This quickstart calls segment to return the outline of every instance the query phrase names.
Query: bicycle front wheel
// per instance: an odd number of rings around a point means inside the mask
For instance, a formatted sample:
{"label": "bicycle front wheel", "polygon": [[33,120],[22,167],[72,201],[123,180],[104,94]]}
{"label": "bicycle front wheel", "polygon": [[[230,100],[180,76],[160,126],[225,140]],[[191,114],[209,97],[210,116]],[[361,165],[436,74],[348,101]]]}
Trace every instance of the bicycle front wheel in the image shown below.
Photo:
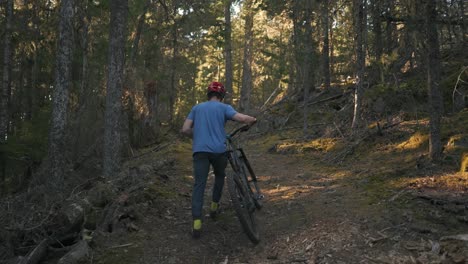
{"label": "bicycle front wheel", "polygon": [[245,184],[243,179],[247,177],[240,172],[233,172],[228,175],[227,180],[228,189],[232,202],[232,204],[236,212],[238,218],[242,226],[244,231],[252,242],[256,244],[260,241],[258,229],[257,230],[255,215],[254,216],[255,208],[254,199],[251,195],[246,182]]}

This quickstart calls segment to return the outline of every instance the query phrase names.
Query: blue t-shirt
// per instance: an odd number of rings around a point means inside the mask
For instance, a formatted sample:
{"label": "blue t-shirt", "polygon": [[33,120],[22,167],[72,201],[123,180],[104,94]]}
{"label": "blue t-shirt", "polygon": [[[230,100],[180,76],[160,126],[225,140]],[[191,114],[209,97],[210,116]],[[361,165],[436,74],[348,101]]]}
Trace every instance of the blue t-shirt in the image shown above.
{"label": "blue t-shirt", "polygon": [[193,152],[200,152],[221,153],[225,152],[226,146],[225,147],[226,134],[224,126],[227,121],[232,119],[237,112],[229,105],[216,101],[208,101],[199,104],[193,107],[187,118],[193,121],[193,143],[192,148]]}

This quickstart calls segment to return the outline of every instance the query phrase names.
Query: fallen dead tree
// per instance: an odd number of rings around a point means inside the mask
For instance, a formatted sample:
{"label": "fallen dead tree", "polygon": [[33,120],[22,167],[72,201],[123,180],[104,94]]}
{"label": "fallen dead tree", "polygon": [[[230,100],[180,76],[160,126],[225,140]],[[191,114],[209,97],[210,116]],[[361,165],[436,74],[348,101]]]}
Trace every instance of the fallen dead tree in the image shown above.
{"label": "fallen dead tree", "polygon": [[377,123],[376,130],[367,130],[369,129],[364,130],[359,133],[355,133],[354,137],[357,138],[351,142],[345,147],[337,153],[335,152],[331,152],[324,157],[323,161],[334,163],[336,162],[340,163],[344,161],[348,156],[352,155],[357,147],[366,140],[376,135],[381,136],[383,135],[383,130],[389,129],[398,125],[403,122],[395,122],[397,123],[387,124],[381,127],[379,123]]}
{"label": "fallen dead tree", "polygon": [[84,230],[89,229],[99,232],[111,232],[120,221],[129,230],[138,230],[137,226],[131,223],[133,215],[124,207],[128,206],[129,198],[150,183],[150,177],[175,164],[172,159],[167,159],[149,164],[125,168],[114,180],[107,182],[99,182],[92,184],[82,184],[73,188],[67,188],[69,195],[50,195],[43,186],[39,186],[15,197],[11,197],[0,202],[0,209],[3,213],[0,217],[0,263],[31,264],[39,263],[48,258],[50,254],[61,259],[57,263],[66,264],[77,263],[88,257],[91,249],[88,244],[89,236],[85,238]]}

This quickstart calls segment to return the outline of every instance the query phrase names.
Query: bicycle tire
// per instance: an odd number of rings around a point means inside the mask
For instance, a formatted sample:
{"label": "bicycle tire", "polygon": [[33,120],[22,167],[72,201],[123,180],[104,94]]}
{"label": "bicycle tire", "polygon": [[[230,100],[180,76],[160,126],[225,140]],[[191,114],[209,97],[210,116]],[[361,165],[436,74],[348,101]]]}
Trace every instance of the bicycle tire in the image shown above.
{"label": "bicycle tire", "polygon": [[[255,196],[257,195],[255,190],[256,190],[255,186],[252,186],[252,182],[250,181],[248,181],[248,177],[246,177],[247,179],[247,183],[250,193],[253,197],[254,203],[256,207],[256,208],[260,210],[263,206],[263,203]],[[243,167],[243,169],[247,176],[250,176],[250,178],[253,178],[251,174],[250,170],[247,164],[244,159],[241,159],[240,161],[241,165],[239,166]]]}
{"label": "bicycle tire", "polygon": [[232,172],[228,174],[227,179],[228,191],[230,195],[233,206],[236,212],[238,218],[242,226],[244,231],[252,242],[256,245],[260,240],[259,233],[256,226],[256,222],[254,212],[249,210],[248,205],[246,202],[247,199],[244,198],[245,195],[252,195],[245,188],[248,186],[243,186],[244,184],[238,180],[234,178],[238,176],[238,179],[240,179],[241,175],[236,175],[235,176],[236,172]]}

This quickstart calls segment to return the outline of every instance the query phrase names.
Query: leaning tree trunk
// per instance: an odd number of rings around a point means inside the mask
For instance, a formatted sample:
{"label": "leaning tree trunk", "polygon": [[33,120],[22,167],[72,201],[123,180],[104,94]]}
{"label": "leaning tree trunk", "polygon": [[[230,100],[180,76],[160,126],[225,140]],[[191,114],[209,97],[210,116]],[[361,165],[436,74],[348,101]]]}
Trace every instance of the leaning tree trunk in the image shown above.
{"label": "leaning tree trunk", "polygon": [[225,85],[226,90],[230,93],[228,93],[225,100],[228,104],[232,104],[233,88],[233,75],[232,56],[232,52],[231,33],[232,29],[231,28],[231,10],[232,0],[225,0],[224,6],[225,26],[225,34],[224,38],[225,42],[225,51],[224,49],[225,55]]}
{"label": "leaning tree trunk", "polygon": [[361,0],[354,0],[353,3],[354,20],[355,42],[356,64],[357,79],[356,84],[354,98],[354,114],[352,124],[352,128],[355,129],[360,126],[360,120],[362,117],[362,106],[363,82],[365,62],[364,35],[365,28],[364,19],[365,14],[364,11],[364,7],[365,3]]}
{"label": "leaning tree trunk", "polygon": [[437,17],[436,4],[436,0],[427,0],[426,5],[426,20],[427,56],[428,92],[430,115],[430,120],[429,124],[430,128],[429,151],[431,159],[435,161],[440,160],[442,154],[441,131],[441,116],[443,111],[442,96],[439,88],[440,80],[440,60],[439,43],[436,22]]}
{"label": "leaning tree trunk", "polygon": [[104,146],[103,169],[104,177],[109,178],[114,177],[120,168],[121,156],[121,139],[122,91],[124,72],[125,51],[126,31],[126,26],[128,10],[128,0],[112,0],[111,5],[110,34],[109,57],[109,70],[107,84],[106,104],[104,126]]}
{"label": "leaning tree trunk", "polygon": [[250,107],[250,98],[251,96],[253,83],[252,82],[252,60],[253,38],[253,19],[254,13],[252,9],[253,1],[251,0],[247,0],[244,2],[245,18],[245,25],[244,48],[243,66],[242,73],[242,84],[240,96],[240,103],[239,107],[240,111],[249,111]]}
{"label": "leaning tree trunk", "polygon": [[1,91],[0,96],[0,144],[5,143],[7,138],[9,118],[9,111],[8,107],[10,94],[11,76],[11,43],[12,31],[13,9],[13,0],[5,0],[6,8],[6,17],[4,37],[4,47],[3,51],[4,55],[3,60],[3,74]]}
{"label": "leaning tree trunk", "polygon": [[50,183],[56,188],[62,188],[64,179],[65,153],[65,130],[67,119],[69,92],[71,84],[72,57],[73,49],[73,30],[74,5],[73,0],[62,0],[60,10],[59,30],[55,77],[55,83],[53,91],[53,102],[51,122],[49,133],[48,159],[50,163],[50,168],[51,176]]}

